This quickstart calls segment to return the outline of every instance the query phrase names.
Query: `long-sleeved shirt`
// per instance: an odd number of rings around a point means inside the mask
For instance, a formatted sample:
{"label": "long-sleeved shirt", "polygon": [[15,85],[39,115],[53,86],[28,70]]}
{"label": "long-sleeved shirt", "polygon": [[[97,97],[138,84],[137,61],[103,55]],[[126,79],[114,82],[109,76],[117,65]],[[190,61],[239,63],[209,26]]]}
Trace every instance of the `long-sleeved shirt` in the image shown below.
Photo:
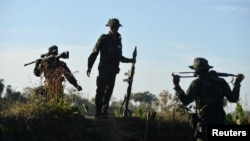
{"label": "long-sleeved shirt", "polygon": [[53,89],[62,89],[62,83],[65,79],[63,78],[66,78],[73,86],[77,88],[78,84],[77,85],[77,81],[66,64],[65,62],[59,60],[55,60],[53,61],[44,61],[39,64],[36,64],[35,68],[34,69],[34,75],[38,77],[42,75],[44,72],[45,80],[45,84],[49,87]]}
{"label": "long-sleeved shirt", "polygon": [[225,116],[225,112],[223,108],[224,104],[224,97],[225,99],[226,97],[229,102],[237,102],[239,99],[240,88],[240,84],[235,84],[232,90],[231,89],[227,82],[222,78],[217,77],[213,77],[208,75],[207,76],[202,78],[198,78],[192,81],[186,93],[182,90],[180,86],[175,87],[176,93],[180,100],[184,105],[187,105],[194,101],[195,101],[196,105],[196,109],[199,116],[202,117]]}
{"label": "long-sleeved shirt", "polygon": [[108,34],[103,34],[99,37],[97,42],[94,47],[93,50],[88,59],[88,68],[91,69],[100,51],[100,61],[98,66],[98,70],[101,71],[108,71],[118,73],[119,71],[119,64],[120,62],[127,63],[131,61],[131,59],[127,58],[122,55],[122,50],[121,35],[118,33],[114,35],[109,32]]}

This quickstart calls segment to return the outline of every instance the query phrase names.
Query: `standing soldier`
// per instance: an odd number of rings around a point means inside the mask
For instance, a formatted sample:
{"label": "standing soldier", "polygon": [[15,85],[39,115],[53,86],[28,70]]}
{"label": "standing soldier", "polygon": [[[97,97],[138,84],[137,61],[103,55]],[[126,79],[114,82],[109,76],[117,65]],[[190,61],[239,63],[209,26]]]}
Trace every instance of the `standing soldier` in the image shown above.
{"label": "standing soldier", "polygon": [[102,34],[99,38],[93,49],[93,50],[88,59],[88,64],[87,75],[89,78],[91,71],[92,67],[100,51],[100,59],[98,67],[99,74],[96,81],[97,86],[95,99],[96,111],[95,118],[107,118],[108,114],[109,104],[115,83],[116,76],[119,72],[120,71],[119,64],[120,62],[127,63],[131,63],[135,62],[135,59],[131,59],[127,58],[122,55],[122,49],[121,36],[118,32],[118,28],[122,26],[119,21],[118,19],[114,18],[113,19],[109,19],[108,24],[107,22],[106,26],[109,26],[110,30],[109,30],[108,34]]}
{"label": "standing soldier", "polygon": [[45,93],[48,98],[54,98],[59,99],[57,98],[62,98],[64,90],[64,88],[62,84],[65,80],[65,78],[79,91],[83,90],[81,86],[77,84],[77,81],[73,75],[70,70],[67,66],[65,62],[59,60],[59,57],[53,57],[49,58],[49,56],[54,56],[58,55],[58,47],[54,45],[50,47],[49,46],[48,53],[44,54],[45,57],[48,57],[48,59],[37,59],[35,63],[34,74],[35,76],[40,77],[43,73],[45,77],[45,84],[44,88],[45,92],[43,94]]}
{"label": "standing soldier", "polygon": [[237,75],[234,84],[232,91],[228,83],[224,79],[217,76],[215,71],[210,71],[208,70],[214,67],[208,65],[208,61],[204,58],[195,58],[193,66],[189,66],[189,68],[193,69],[198,78],[192,81],[186,93],[182,90],[179,84],[180,76],[176,75],[173,76],[173,82],[175,86],[174,88],[176,92],[176,94],[184,105],[187,105],[194,101],[196,105],[196,112],[198,116],[198,122],[196,127],[196,131],[195,135],[198,141],[207,141],[207,125],[214,124],[225,124],[225,118],[226,114],[224,110],[223,105],[224,97],[226,97],[229,102],[234,102],[234,103],[238,102],[239,98],[241,82],[244,78],[244,75],[240,74]]}

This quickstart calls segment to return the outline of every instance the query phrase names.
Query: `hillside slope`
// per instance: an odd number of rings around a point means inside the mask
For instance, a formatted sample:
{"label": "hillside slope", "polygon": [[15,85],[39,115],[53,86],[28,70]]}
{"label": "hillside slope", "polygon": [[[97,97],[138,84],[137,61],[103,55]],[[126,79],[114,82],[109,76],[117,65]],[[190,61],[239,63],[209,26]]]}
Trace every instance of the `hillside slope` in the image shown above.
{"label": "hillside slope", "polygon": [[145,141],[143,140],[152,141],[158,141],[177,141],[185,138],[185,141],[192,140],[192,132],[187,124],[174,123],[174,122],[171,123],[155,121],[150,123],[147,134],[145,134],[146,121],[144,119],[132,117],[128,118],[119,118],[99,119],[95,119],[91,117],[86,117],[79,115],[55,115],[50,115],[37,118],[28,119],[11,117],[5,118],[0,118],[0,140],[3,141]]}

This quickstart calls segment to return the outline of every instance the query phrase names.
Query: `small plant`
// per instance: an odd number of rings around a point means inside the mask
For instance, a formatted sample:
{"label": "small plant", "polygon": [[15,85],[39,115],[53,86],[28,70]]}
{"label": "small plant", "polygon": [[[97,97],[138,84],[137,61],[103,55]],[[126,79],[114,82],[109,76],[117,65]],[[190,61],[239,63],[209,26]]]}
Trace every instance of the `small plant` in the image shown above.
{"label": "small plant", "polygon": [[9,131],[10,130],[6,127],[4,126],[6,125],[0,124],[0,133],[5,134],[7,134]]}
{"label": "small plant", "polygon": [[0,140],[6,140],[10,132],[8,128],[9,127],[4,126],[6,125],[0,124]]}
{"label": "small plant", "polygon": [[243,124],[247,124],[248,121],[246,120],[248,120],[246,116],[245,118],[245,113],[243,109],[241,104],[239,103],[238,102],[235,109],[236,113],[234,114],[232,114],[230,113],[226,115],[226,124],[236,124],[238,125]]}

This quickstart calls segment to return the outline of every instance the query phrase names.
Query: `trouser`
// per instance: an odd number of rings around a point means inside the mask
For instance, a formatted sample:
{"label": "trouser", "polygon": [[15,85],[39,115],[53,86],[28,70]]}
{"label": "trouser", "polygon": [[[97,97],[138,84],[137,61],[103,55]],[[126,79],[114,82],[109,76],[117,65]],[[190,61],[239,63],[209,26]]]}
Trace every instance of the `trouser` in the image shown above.
{"label": "trouser", "polygon": [[208,141],[207,132],[207,126],[212,124],[217,125],[221,125],[225,124],[225,116],[218,116],[214,117],[203,118],[200,120],[201,121],[197,123],[197,126],[195,131],[195,135],[194,135],[197,140],[198,141]]}
{"label": "trouser", "polygon": [[116,75],[116,73],[106,72],[99,72],[99,76],[97,78],[97,82],[96,80],[97,85],[95,101],[96,109],[96,114],[107,114],[107,112],[109,108],[109,104],[113,91],[115,83]]}
{"label": "trouser", "polygon": [[55,88],[56,87],[47,86],[49,85],[45,85],[43,86],[39,86],[39,87],[35,89],[35,93],[36,95],[40,95],[44,97],[48,100],[54,99],[59,100],[57,99],[63,98],[63,93],[64,89],[63,86],[59,86]]}
{"label": "trouser", "polygon": [[197,140],[198,141],[207,141],[207,128],[205,124],[201,122],[197,123],[197,124],[195,132],[195,135],[194,135]]}

